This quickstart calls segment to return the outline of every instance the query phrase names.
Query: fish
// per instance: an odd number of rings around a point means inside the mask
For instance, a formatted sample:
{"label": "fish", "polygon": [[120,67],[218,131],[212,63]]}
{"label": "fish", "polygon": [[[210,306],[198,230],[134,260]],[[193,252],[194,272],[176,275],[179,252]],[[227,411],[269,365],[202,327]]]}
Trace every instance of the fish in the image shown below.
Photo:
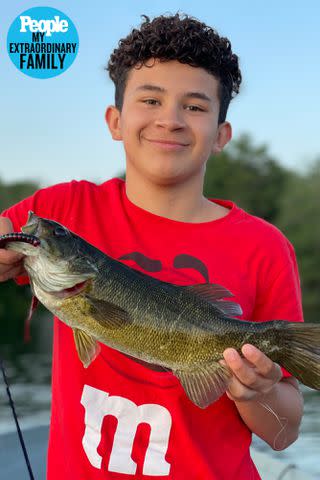
{"label": "fish", "polygon": [[165,282],[136,270],[109,256],[61,224],[29,212],[28,221],[21,231],[0,236],[0,247],[24,254],[24,267],[28,274],[33,295],[51,312],[72,329],[77,353],[84,367],[88,367],[100,353],[102,343],[135,359],[151,365],[157,365],[170,372],[178,378],[188,398],[197,406],[204,410],[226,392],[232,375],[225,363],[221,362],[224,350],[229,347],[235,348],[241,355],[241,347],[247,343],[254,345],[307,386],[319,390],[320,386],[320,324],[302,323],[279,320],[260,322],[246,321],[238,318],[242,313],[241,307],[234,301],[232,292],[220,285],[207,283],[183,286]]}

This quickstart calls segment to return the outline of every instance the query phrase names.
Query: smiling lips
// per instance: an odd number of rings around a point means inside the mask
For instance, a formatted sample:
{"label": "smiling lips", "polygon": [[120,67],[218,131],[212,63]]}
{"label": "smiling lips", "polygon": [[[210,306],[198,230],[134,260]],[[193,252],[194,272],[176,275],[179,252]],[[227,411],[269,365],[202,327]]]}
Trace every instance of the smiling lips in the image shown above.
{"label": "smiling lips", "polygon": [[146,140],[154,145],[167,150],[179,150],[184,148],[189,145],[185,143],[163,139],[153,139],[145,138],[145,140]]}

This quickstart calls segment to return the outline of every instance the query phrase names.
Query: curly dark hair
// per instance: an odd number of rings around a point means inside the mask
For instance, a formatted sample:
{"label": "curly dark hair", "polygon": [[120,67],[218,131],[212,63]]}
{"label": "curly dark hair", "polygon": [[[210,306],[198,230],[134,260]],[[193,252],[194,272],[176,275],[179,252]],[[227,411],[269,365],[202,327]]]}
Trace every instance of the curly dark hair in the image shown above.
{"label": "curly dark hair", "polygon": [[231,100],[239,91],[241,80],[241,73],[239,68],[238,57],[232,52],[230,40],[221,36],[213,29],[196,19],[185,14],[181,15],[178,13],[171,16],[158,16],[151,21],[146,15],[141,15],[144,19],[139,29],[134,29],[127,37],[120,40],[118,46],[111,55],[106,69],[115,85],[115,105],[121,111],[123,103],[124,92],[130,68],[142,66],[153,57],[161,61],[175,60],[194,67],[201,67],[216,77],[219,81],[219,98],[220,102],[219,123],[225,122],[228,107]]}

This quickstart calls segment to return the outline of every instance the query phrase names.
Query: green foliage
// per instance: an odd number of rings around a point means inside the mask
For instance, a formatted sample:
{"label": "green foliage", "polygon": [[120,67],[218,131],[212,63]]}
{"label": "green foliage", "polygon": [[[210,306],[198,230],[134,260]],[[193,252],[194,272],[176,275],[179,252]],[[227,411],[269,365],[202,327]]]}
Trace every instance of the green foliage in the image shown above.
{"label": "green foliage", "polygon": [[233,141],[227,149],[217,156],[213,156],[208,160],[204,185],[204,193],[206,197],[213,197],[233,200],[242,208],[251,213],[272,222],[275,217],[278,213],[279,203],[279,197],[282,193],[289,172],[283,167],[273,158],[269,154],[266,146],[253,146],[251,138],[247,135],[243,135],[238,139]]}
{"label": "green foliage", "polygon": [[9,282],[0,283],[0,321],[2,328],[2,332],[0,340],[1,345],[11,345],[17,342],[21,342],[22,344],[24,333],[24,319],[27,317],[29,306],[31,302],[30,288],[27,286],[19,287],[12,281],[7,281]]}
{"label": "green foliage", "polygon": [[[31,299],[29,287],[19,287],[12,281],[0,284],[0,320],[2,327],[2,333],[0,339],[0,344],[12,344],[16,341],[23,341],[23,321],[26,317]],[[31,195],[38,187],[35,183],[27,182],[18,182],[10,184],[4,184],[0,179],[0,211]]]}
{"label": "green foliage", "polygon": [[29,196],[33,194],[39,187],[36,183],[28,182],[17,182],[9,184],[5,184],[0,180],[0,212],[12,205]]}
{"label": "green foliage", "polygon": [[279,202],[280,212],[276,220],[276,223],[294,245],[298,261],[301,278],[304,310],[305,318],[309,321],[319,321],[320,301],[320,274],[319,272],[320,262],[320,162],[319,160],[305,175],[292,175],[288,180],[287,186]]}

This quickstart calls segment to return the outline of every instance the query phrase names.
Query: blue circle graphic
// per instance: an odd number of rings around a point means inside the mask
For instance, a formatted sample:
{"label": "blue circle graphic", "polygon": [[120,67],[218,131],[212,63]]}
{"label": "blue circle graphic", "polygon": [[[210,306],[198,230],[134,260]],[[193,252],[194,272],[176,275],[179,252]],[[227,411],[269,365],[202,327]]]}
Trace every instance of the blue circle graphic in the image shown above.
{"label": "blue circle graphic", "polygon": [[9,29],[7,37],[7,50],[11,60],[18,70],[27,75],[34,78],[45,79],[55,77],[66,71],[71,65],[75,59],[78,52],[79,44],[79,37],[75,26],[70,18],[62,12],[56,9],[49,7],[35,7],[25,11],[16,17]]}

